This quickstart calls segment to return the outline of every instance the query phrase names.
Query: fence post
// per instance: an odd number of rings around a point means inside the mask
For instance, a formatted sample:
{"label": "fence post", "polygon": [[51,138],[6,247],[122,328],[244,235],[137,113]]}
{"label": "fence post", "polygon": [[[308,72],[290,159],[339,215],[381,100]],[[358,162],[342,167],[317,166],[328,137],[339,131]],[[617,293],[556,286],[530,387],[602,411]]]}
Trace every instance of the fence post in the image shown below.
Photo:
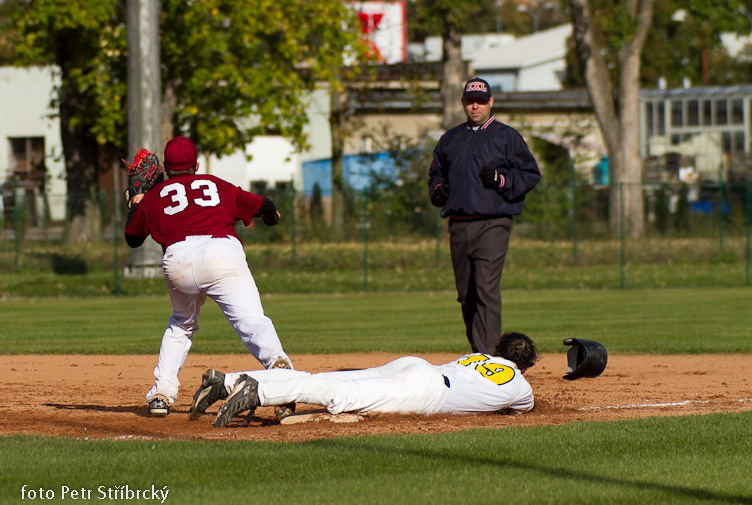
{"label": "fence post", "polygon": [[440,261],[440,218],[441,220],[440,212],[440,208],[435,207],[435,225],[434,229],[436,241],[435,254],[435,259],[437,266]]}
{"label": "fence post", "polygon": [[18,181],[14,178],[12,187],[13,213],[14,243],[15,252],[14,261],[15,270],[18,271],[20,262],[20,217],[18,191]]}
{"label": "fence post", "polygon": [[620,286],[623,290],[625,287],[625,265],[626,261],[625,238],[625,226],[624,222],[625,216],[624,193],[624,182],[620,182],[619,190],[620,216]]}
{"label": "fence post", "polygon": [[576,266],[578,262],[578,258],[577,243],[578,239],[577,232],[578,234],[577,225],[577,195],[576,170],[574,164],[572,164],[572,183],[572,222],[573,244],[573,248],[572,252],[573,256],[573,265]]}
{"label": "fence post", "polygon": [[114,258],[113,262],[114,266],[114,293],[116,297],[120,294],[119,277],[118,249],[119,243],[118,239],[120,226],[119,208],[119,198],[120,192],[117,187],[113,195],[113,240]]}
{"label": "fence post", "polygon": [[363,192],[363,240],[364,244],[363,261],[363,291],[366,292],[368,291],[368,224],[368,187],[366,187]]}
{"label": "fence post", "polygon": [[290,210],[291,216],[290,220],[291,222],[291,229],[290,233],[291,241],[291,258],[292,268],[294,268],[296,263],[296,233],[295,210],[295,198],[296,196],[295,191],[294,180],[291,179],[291,206]]}
{"label": "fence post", "polygon": [[722,159],[719,168],[719,183],[718,187],[719,195],[719,210],[718,208],[719,216],[719,255],[722,261],[724,250],[724,222],[723,209],[724,197],[723,178],[723,174],[724,164]]}
{"label": "fence post", "polygon": [[752,284],[750,266],[752,258],[751,256],[750,231],[752,227],[752,204],[751,200],[752,198],[751,194],[752,190],[750,183],[752,179],[747,179],[746,184],[745,202],[746,216],[746,285]]}

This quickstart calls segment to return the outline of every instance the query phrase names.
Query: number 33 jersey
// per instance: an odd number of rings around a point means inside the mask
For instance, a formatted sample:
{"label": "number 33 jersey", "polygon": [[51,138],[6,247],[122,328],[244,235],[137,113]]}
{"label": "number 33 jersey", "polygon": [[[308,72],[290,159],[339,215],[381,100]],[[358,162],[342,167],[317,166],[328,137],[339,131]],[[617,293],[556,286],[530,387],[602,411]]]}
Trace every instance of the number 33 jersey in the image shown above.
{"label": "number 33 jersey", "polygon": [[150,236],[165,249],[173,244],[184,240],[187,236],[238,237],[235,228],[236,221],[241,220],[247,227],[255,214],[259,211],[263,198],[212,175],[181,174],[157,185],[145,195],[136,208],[134,217],[126,229],[126,234],[142,237]]}
{"label": "number 33 jersey", "polygon": [[439,366],[441,372],[449,381],[449,393],[446,401],[441,410],[447,412],[496,411],[508,408],[520,412],[530,411],[534,406],[532,388],[513,362],[486,354],[476,353],[466,355],[455,361]]}

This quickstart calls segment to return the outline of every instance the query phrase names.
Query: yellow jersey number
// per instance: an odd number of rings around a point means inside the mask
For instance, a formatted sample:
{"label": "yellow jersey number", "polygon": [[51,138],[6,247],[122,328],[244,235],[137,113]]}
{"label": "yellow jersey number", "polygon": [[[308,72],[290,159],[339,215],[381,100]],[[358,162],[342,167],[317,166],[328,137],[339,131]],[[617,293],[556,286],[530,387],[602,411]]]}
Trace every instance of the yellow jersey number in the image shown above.
{"label": "yellow jersey number", "polygon": [[468,356],[464,359],[458,361],[458,364],[469,367],[474,366],[474,369],[484,377],[498,385],[506,384],[514,378],[515,372],[514,368],[496,363],[486,363],[490,360],[490,356],[482,354]]}

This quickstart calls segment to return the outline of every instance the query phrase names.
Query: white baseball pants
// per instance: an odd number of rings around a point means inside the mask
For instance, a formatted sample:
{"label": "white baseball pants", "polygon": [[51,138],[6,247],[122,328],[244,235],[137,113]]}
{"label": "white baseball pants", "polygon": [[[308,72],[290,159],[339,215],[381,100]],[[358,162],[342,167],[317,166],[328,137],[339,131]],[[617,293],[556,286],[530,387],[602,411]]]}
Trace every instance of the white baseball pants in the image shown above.
{"label": "white baseball pants", "polygon": [[225,386],[230,393],[239,375],[244,373],[259,381],[258,395],[261,406],[277,406],[297,402],[323,406],[332,414],[347,412],[381,412],[429,414],[439,412],[449,391],[438,368],[419,357],[402,357],[382,366],[360,370],[329,372],[311,374],[307,372],[281,369],[248,371],[225,374]]}
{"label": "white baseball pants", "polygon": [[197,330],[200,309],[208,297],[215,301],[245,346],[264,367],[270,366],[279,357],[286,357],[273,323],[264,313],[257,287],[247,263],[246,256],[240,241],[233,237],[215,238],[208,236],[192,236],[167,248],[163,258],[163,267],[173,309],[162,339],[157,366],[154,371],[155,383],[146,396],[148,402],[157,394],[166,396],[170,405],[176,400],[179,387],[178,375],[185,361],[192,344],[192,337]]}

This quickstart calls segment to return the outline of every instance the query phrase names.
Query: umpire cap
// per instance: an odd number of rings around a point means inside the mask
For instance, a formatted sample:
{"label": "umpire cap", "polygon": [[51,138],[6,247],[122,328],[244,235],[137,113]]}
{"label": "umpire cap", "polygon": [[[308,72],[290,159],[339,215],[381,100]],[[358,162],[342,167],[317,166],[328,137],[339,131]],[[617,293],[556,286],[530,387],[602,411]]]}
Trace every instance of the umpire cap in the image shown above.
{"label": "umpire cap", "polygon": [[468,80],[465,84],[462,99],[478,98],[487,101],[491,99],[492,95],[490,86],[487,81],[478,77],[475,77]]}
{"label": "umpire cap", "polygon": [[573,346],[567,351],[568,367],[563,379],[574,380],[583,377],[597,377],[605,370],[607,363],[607,353],[605,347],[601,344],[595,341],[575,338],[568,338],[563,340],[564,345]]}

